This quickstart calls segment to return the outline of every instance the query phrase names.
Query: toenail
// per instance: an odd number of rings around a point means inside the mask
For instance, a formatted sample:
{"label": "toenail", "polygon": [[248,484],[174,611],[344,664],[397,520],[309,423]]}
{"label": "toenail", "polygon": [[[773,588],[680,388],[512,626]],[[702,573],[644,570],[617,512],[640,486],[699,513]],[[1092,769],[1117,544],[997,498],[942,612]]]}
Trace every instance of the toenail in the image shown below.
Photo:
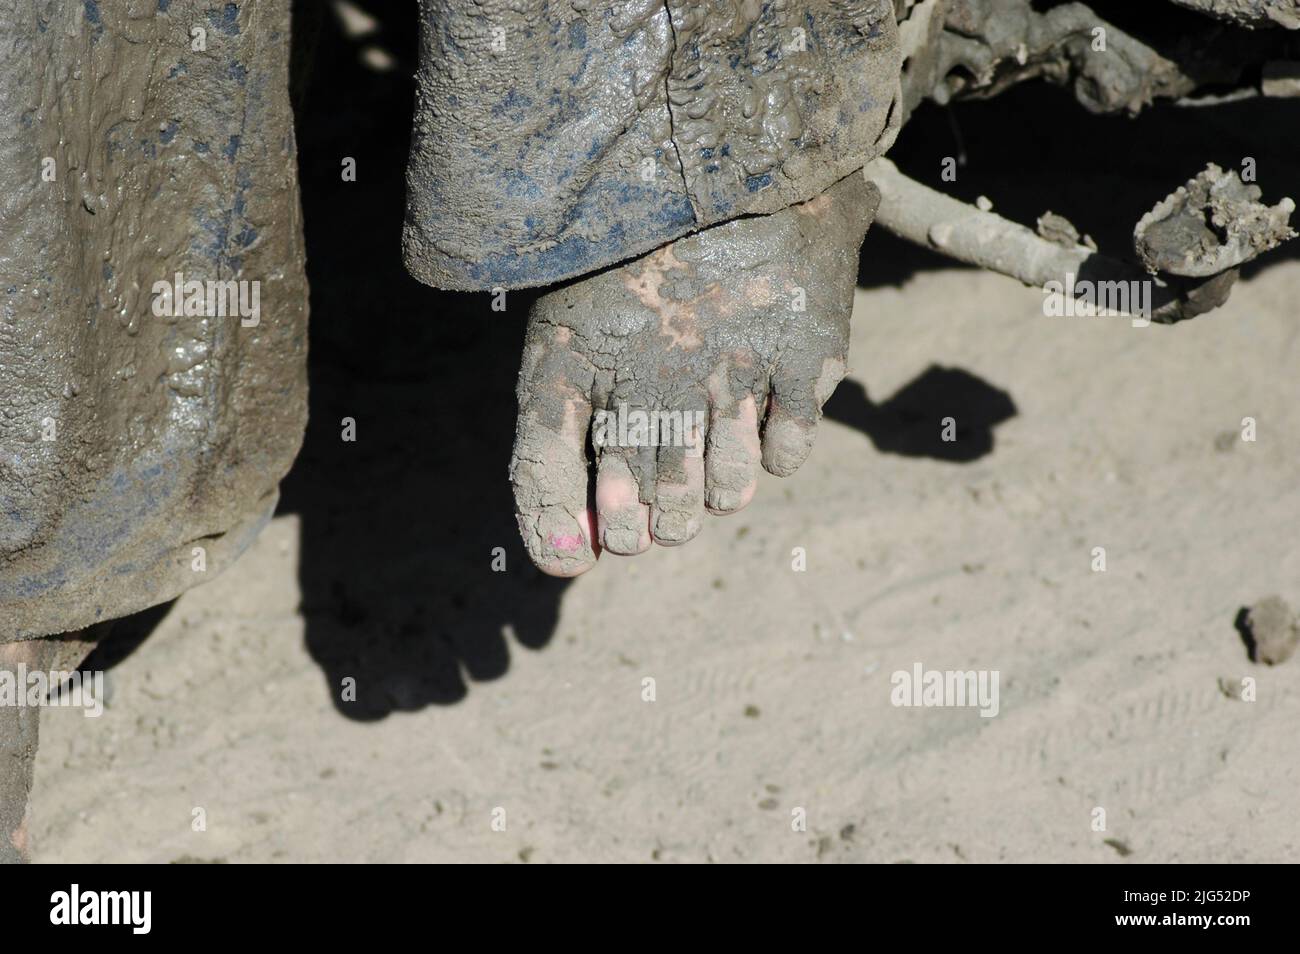
{"label": "toenail", "polygon": [[742,493],[731,488],[715,488],[709,491],[708,504],[711,509],[719,511],[730,511],[738,509],[742,504]]}
{"label": "toenail", "polygon": [[655,534],[657,539],[666,540],[679,540],[685,532],[685,519],[678,515],[668,514],[663,514],[658,517],[655,526]]}
{"label": "toenail", "polygon": [[640,548],[640,534],[637,530],[626,528],[607,528],[604,533],[603,540],[605,547],[612,552],[622,554],[629,554],[637,552]]}
{"label": "toenail", "polygon": [[683,514],[665,512],[658,516],[655,526],[655,538],[660,541],[667,542],[683,542],[692,536],[699,523]]}
{"label": "toenail", "polygon": [[582,547],[584,542],[581,535],[575,534],[559,535],[561,534],[553,534],[548,537],[548,542],[554,549],[565,552],[570,552],[578,550]]}

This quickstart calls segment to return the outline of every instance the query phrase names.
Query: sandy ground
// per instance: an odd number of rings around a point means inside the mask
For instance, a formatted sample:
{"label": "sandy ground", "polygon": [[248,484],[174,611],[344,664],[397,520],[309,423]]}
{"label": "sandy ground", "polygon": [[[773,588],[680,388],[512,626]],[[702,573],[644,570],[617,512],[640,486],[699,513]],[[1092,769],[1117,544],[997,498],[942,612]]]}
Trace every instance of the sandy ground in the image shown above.
{"label": "sandy ground", "polygon": [[[863,429],[828,419],[810,464],[786,482],[764,477],[756,502],[741,515],[711,520],[695,543],[633,559],[610,558],[563,591],[554,636],[536,651],[510,639],[508,669],[498,679],[472,681],[461,700],[360,722],[340,713],[306,645],[299,587],[300,519],[280,516],[230,573],[181,597],[152,635],[110,672],[111,698],[104,718],[47,710],[33,800],[36,861],[310,860],[387,861],[1296,861],[1299,855],[1300,660],[1273,669],[1251,663],[1232,624],[1238,608],[1272,592],[1300,598],[1294,437],[1299,427],[1296,330],[1300,261],[1265,269],[1217,315],[1177,327],[1136,329],[1120,319],[1045,319],[1039,293],[998,277],[961,270],[924,272],[899,287],[858,293],[852,375],[831,410],[851,421],[865,382],[879,401],[938,367],[960,368],[979,381],[969,401],[928,408],[927,433],[945,410],[974,430],[993,387],[1012,396],[1017,413],[992,427],[992,451],[966,463],[878,451]],[[889,675],[919,662],[929,669],[998,669],[1002,711],[989,720],[968,709],[892,707]],[[1257,679],[1257,702],[1228,698],[1218,685]],[[1258,420],[1258,441],[1239,439],[1244,416]],[[1106,547],[1107,570],[1093,572],[1093,547]],[[806,549],[807,571],[792,570],[792,548]],[[1093,808],[1105,808],[1107,831],[1093,832]],[[205,809],[206,831],[191,830],[194,808]],[[655,701],[643,701],[643,678],[655,679]],[[806,811],[807,831],[793,831],[794,810]],[[493,830],[494,809],[505,809],[505,831]]]}

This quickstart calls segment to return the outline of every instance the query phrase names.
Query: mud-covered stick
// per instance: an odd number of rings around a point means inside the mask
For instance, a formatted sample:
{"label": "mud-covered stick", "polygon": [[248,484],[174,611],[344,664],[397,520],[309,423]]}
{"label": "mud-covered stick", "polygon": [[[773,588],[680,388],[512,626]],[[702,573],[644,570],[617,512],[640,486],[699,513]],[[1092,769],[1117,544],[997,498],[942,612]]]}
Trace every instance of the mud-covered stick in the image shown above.
{"label": "mud-covered stick", "polygon": [[1271,207],[1262,204],[1260,188],[1213,164],[1161,201],[1136,224],[1133,244],[1142,266],[1111,258],[1076,242],[1077,233],[1065,222],[1058,241],[931,189],[903,175],[890,160],[880,158],[865,166],[864,175],[876,184],[882,197],[875,221],[898,236],[978,267],[992,270],[1039,288],[1069,284],[1068,275],[1093,290],[1103,285],[1146,289],[1144,317],[1160,323],[1172,323],[1205,313],[1225,303],[1241,266],[1296,236],[1288,222],[1297,205],[1288,197]]}
{"label": "mud-covered stick", "polygon": [[[1048,240],[1026,227],[933,190],[902,174],[890,160],[880,157],[866,166],[863,174],[878,186],[882,197],[875,223],[904,239],[932,249],[963,262],[1003,274],[1040,289],[1050,282],[1061,283],[1068,274],[1091,281],[1153,281],[1152,276],[1142,268],[1105,256],[1079,243],[1068,245]],[[1178,301],[1175,290],[1154,282],[1151,307],[1158,316]]]}

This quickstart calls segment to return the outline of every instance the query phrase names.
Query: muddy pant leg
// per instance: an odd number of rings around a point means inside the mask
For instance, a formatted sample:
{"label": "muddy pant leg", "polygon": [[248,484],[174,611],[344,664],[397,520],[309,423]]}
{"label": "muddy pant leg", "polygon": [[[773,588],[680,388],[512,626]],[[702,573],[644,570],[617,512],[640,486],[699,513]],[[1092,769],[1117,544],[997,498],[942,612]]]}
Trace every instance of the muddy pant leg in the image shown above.
{"label": "muddy pant leg", "polygon": [[0,564],[0,643],[75,630],[155,605],[216,574],[251,542],[274,508],[278,482],[297,452],[305,421],[306,289],[289,84],[290,0],[57,3],[11,0],[0,3],[0,211]]}

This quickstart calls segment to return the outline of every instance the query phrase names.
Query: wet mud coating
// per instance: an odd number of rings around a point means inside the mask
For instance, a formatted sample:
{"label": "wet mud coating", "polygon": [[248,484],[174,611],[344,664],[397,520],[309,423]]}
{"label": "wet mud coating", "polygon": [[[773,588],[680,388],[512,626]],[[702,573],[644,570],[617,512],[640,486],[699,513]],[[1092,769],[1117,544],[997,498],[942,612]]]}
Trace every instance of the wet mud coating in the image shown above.
{"label": "wet mud coating", "polygon": [[415,277],[437,287],[459,289],[538,286],[568,279],[640,255],[681,236],[743,215],[769,213],[812,198],[890,147],[897,132],[900,52],[893,5],[887,0],[779,0],[772,2],[645,0],[615,4],[542,0],[467,4],[456,0],[422,0],[420,65],[408,179],[408,211],[403,242],[406,265]]}
{"label": "wet mud coating", "polygon": [[[68,631],[155,605],[216,574],[250,542],[275,505],[278,482],[292,463],[304,429],[307,298],[288,79],[289,0],[248,0],[239,4],[9,0],[0,7],[0,157],[7,185],[0,207],[0,474],[0,642]],[[202,282],[201,307],[188,292],[155,311],[160,281],[173,286]],[[207,282],[238,283],[213,289],[226,316],[210,316]]]}
{"label": "wet mud coating", "polygon": [[[556,575],[572,575],[589,567],[601,546],[621,555],[641,552],[653,541],[668,545],[685,543],[700,531],[705,511],[727,513],[741,508],[754,493],[758,465],[781,477],[792,473],[810,453],[823,404],[845,373],[858,250],[880,199],[876,187],[855,173],[819,197],[769,216],[742,218],[679,240],[635,262],[574,282],[539,298],[531,315],[519,381],[520,415],[511,473],[525,546],[538,566]],[[633,434],[640,417],[666,412],[689,429],[686,441],[649,443]],[[596,459],[595,520],[588,511],[588,430]],[[591,424],[602,413],[607,422],[603,437]]]}

